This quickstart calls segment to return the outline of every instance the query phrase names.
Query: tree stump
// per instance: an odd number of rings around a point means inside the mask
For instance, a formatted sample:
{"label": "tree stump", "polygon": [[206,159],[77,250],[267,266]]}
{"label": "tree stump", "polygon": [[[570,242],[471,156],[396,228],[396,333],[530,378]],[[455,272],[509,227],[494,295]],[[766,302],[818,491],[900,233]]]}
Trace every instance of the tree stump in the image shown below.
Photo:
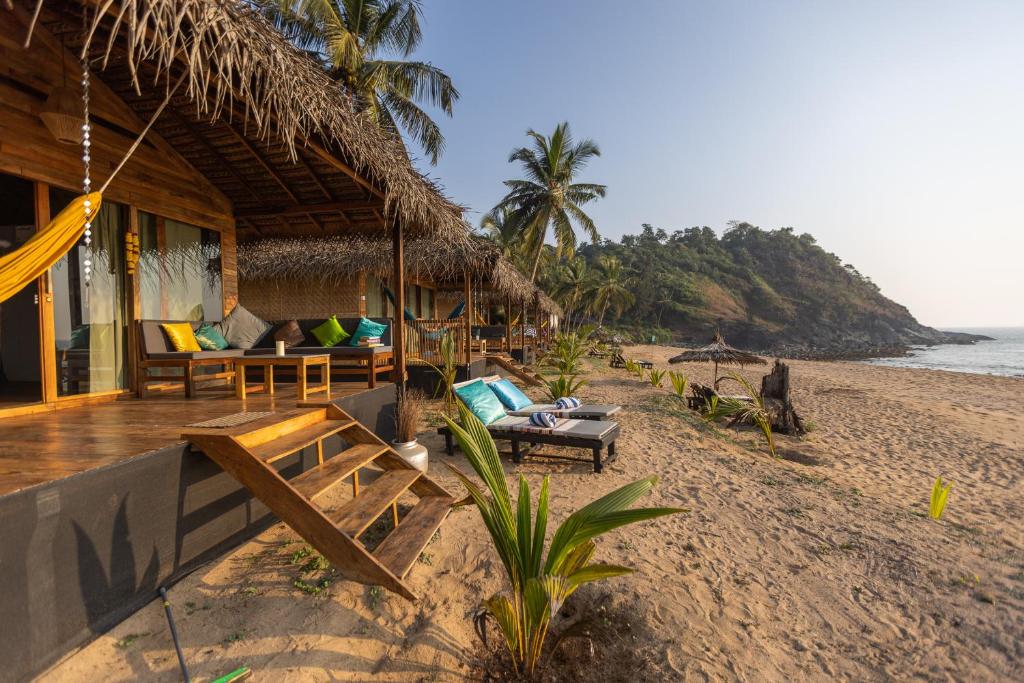
{"label": "tree stump", "polygon": [[776,358],[772,371],[762,378],[760,394],[768,411],[773,431],[785,434],[793,434],[802,435],[806,431],[793,406],[790,396],[790,390],[789,367]]}

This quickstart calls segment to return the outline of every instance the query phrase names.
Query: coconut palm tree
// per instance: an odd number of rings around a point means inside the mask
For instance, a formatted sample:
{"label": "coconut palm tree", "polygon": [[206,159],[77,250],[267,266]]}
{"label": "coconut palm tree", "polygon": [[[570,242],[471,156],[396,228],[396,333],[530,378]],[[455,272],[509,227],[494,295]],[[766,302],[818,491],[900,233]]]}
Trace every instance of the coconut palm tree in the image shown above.
{"label": "coconut palm tree", "polygon": [[422,41],[420,0],[256,0],[287,37],[320,60],[334,79],[344,84],[354,97],[356,106],[369,114],[385,129],[400,137],[400,128],[424,150],[435,165],[444,148],[444,138],[437,124],[418,105],[425,102],[451,116],[453,104],[460,97],[449,76],[432,64],[408,59]]}
{"label": "coconut palm tree", "polygon": [[584,307],[584,300],[593,287],[592,271],[588,268],[586,260],[578,256],[561,267],[557,281],[552,290],[553,296],[564,306],[567,316]]}
{"label": "coconut palm tree", "polygon": [[513,211],[506,207],[497,206],[481,218],[480,227],[484,233],[501,251],[502,255],[515,263],[522,254],[522,234],[521,227]]}
{"label": "coconut palm tree", "polygon": [[600,268],[591,291],[593,311],[599,311],[599,326],[603,324],[604,317],[609,308],[615,309],[616,317],[621,316],[625,309],[634,303],[635,298],[629,288],[630,280],[624,276],[621,261],[614,257],[601,257],[600,262]]}
{"label": "coconut palm tree", "polygon": [[580,207],[605,195],[607,189],[604,185],[574,182],[591,158],[601,155],[598,146],[591,139],[574,143],[567,121],[556,126],[554,133],[549,138],[531,129],[526,133],[532,140],[532,147],[522,147],[510,153],[509,162],[520,162],[526,178],[504,181],[509,190],[499,205],[513,211],[521,224],[527,252],[534,256],[530,280],[535,282],[543,248],[550,228],[553,232],[556,258],[570,257],[574,254],[577,241],[576,231],[577,227],[592,241],[597,242],[599,236],[593,221]]}

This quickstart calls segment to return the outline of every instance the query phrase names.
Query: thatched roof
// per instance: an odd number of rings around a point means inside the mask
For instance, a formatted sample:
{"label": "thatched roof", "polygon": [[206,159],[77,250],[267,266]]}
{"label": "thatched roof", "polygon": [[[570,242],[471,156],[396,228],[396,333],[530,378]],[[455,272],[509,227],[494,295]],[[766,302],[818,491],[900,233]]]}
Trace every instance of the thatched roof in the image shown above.
{"label": "thatched roof", "polygon": [[685,351],[669,359],[668,363],[693,362],[712,362],[716,364],[730,364],[737,365],[766,364],[766,360],[756,355],[736,349],[726,344],[720,332],[716,332],[712,342],[706,346]]}
{"label": "thatched roof", "polygon": [[[238,277],[243,281],[273,281],[290,280],[315,284],[340,283],[346,281],[356,272],[363,272],[387,279],[393,272],[393,252],[390,240],[354,236],[336,237],[270,238],[239,245],[237,257]],[[470,277],[475,290],[488,289],[503,299],[510,296],[515,302],[532,301],[537,291],[493,246],[482,240],[446,241],[431,239],[408,240],[404,246],[406,272],[427,279],[443,289],[461,290],[466,274]]]}
{"label": "thatched roof", "polygon": [[[350,97],[308,56],[293,46],[266,19],[241,0],[122,0],[100,3],[89,0],[40,0],[39,25],[59,37],[66,47],[89,55],[97,76],[146,121],[166,95],[168,86],[184,74],[185,81],[153,128],[233,202],[241,239],[287,234],[378,233],[397,218],[410,234],[432,235],[444,239],[461,239],[467,232],[460,208],[444,197],[437,186],[414,169],[402,144],[379,128],[367,115],[356,113]],[[15,8],[27,17],[37,10],[37,0],[3,0],[0,7]]]}

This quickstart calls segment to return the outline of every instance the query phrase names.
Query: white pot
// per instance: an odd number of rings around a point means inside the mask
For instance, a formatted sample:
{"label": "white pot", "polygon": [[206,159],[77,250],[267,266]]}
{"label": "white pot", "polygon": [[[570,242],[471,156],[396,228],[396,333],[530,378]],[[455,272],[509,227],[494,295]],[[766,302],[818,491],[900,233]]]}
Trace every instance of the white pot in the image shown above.
{"label": "white pot", "polygon": [[399,443],[392,440],[392,447],[404,460],[417,469],[423,472],[427,472],[428,466],[428,450],[426,446],[420,444],[415,440],[412,441]]}

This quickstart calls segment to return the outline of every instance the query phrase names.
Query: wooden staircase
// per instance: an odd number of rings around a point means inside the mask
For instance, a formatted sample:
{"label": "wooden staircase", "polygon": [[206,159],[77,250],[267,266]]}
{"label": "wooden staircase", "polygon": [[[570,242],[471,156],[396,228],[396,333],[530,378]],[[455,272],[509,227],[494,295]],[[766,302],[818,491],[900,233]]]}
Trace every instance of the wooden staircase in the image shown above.
{"label": "wooden staircase", "polygon": [[519,365],[512,357],[503,353],[488,353],[485,358],[490,361],[501,367],[521,380],[533,386],[544,386],[544,379],[540,374],[531,372],[524,367]]}
{"label": "wooden staircase", "polygon": [[[363,584],[379,585],[414,602],[417,597],[403,580],[456,501],[442,487],[408,464],[383,441],[339,407],[330,403],[300,403],[298,409],[228,429],[210,428],[186,430],[181,436],[216,462],[329,561],[343,577]],[[272,464],[303,449],[316,446],[319,465],[287,480]],[[389,509],[395,528],[371,553],[358,538]],[[353,498],[329,512],[316,502],[320,496],[345,479],[351,480]],[[330,459],[323,458],[323,439],[338,434],[348,447]],[[418,503],[399,520],[397,500],[407,491],[419,497]],[[360,471],[375,470],[378,477],[364,486],[360,486]]]}

